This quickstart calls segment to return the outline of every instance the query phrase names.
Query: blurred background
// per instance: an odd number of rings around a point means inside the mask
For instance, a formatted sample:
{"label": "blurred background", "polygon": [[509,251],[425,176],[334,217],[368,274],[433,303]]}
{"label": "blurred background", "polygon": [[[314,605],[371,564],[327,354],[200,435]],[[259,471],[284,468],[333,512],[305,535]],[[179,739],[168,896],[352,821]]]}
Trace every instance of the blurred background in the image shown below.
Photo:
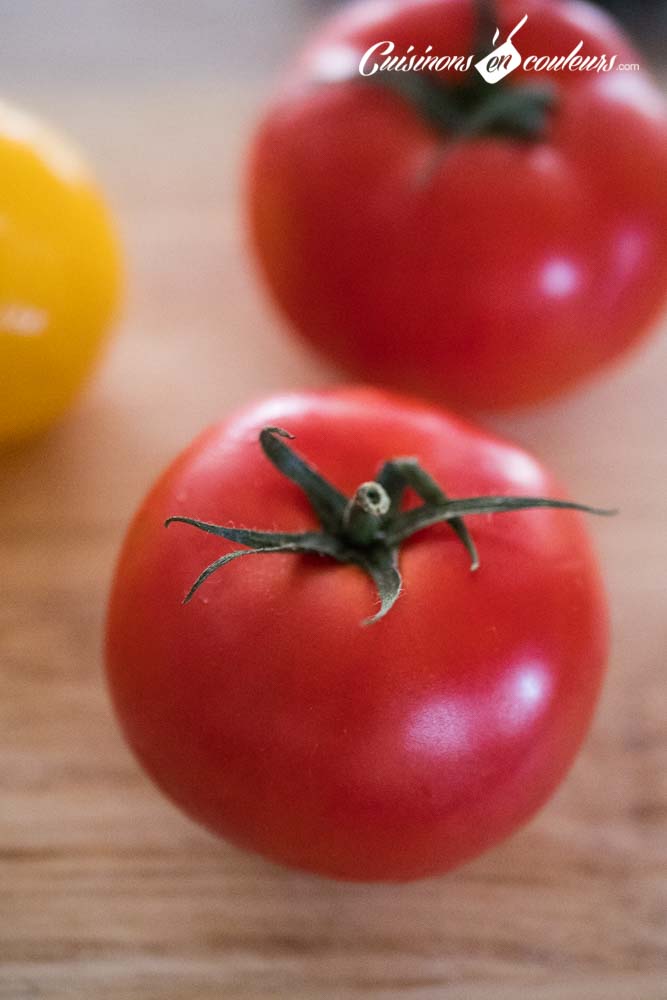
{"label": "blurred background", "polygon": [[[263,295],[246,248],[241,207],[244,150],[276,73],[307,31],[336,4],[322,0],[180,0],[0,0],[0,85],[3,96],[43,116],[82,146],[107,193],[124,243],[127,285],[124,309],[103,363],[72,414],[48,435],[0,458],[0,996],[9,1000],[181,1000],[283,996],[292,1000],[405,997],[411,1000],[514,1000],[520,991],[532,1000],[658,1000],[667,997],[666,781],[664,568],[667,562],[664,508],[665,338],[655,338],[608,377],[559,402],[488,422],[537,451],[581,500],[619,505],[623,520],[592,526],[611,595],[615,642],[609,679],[592,734],[566,785],[524,832],[450,877],[398,888],[333,884],[278,869],[215,840],[175,811],[139,771],[120,738],[103,686],[101,647],[105,602],[115,556],[129,518],[158,472],[200,429],[249,399],[273,390],[335,382],[339,376],[289,336]],[[661,73],[667,36],[667,4],[609,1]]]}
{"label": "blurred background", "polygon": [[[176,77],[226,73],[237,79],[265,77],[282,64],[305,31],[320,18],[343,4],[338,0],[254,0],[236,4],[228,0],[109,0],[49,0],[48,5],[37,0],[0,0],[0,49],[2,77],[6,87],[37,90],[57,82],[74,86],[102,86],[121,81],[131,85],[141,81],[172,80]],[[628,0],[595,0],[597,5],[615,13],[656,64],[664,59],[667,33],[667,5],[659,0],[632,3]]]}

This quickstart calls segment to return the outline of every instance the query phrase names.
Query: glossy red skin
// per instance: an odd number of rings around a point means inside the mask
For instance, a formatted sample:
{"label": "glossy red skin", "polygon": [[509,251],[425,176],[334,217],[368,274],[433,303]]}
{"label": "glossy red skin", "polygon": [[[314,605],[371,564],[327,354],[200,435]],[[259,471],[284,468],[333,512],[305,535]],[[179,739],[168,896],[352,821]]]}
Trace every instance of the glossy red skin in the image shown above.
{"label": "glossy red skin", "polygon": [[[500,408],[533,402],[558,392],[605,365],[646,333],[664,302],[667,289],[667,126],[662,99],[645,72],[526,74],[521,67],[508,80],[552,84],[558,90],[558,107],[542,140],[532,143],[489,137],[453,142],[430,128],[407,102],[367,83],[311,84],[320,60],[336,46],[349,46],[359,56],[377,41],[392,40],[401,54],[411,43],[420,54],[429,43],[436,54],[470,54],[474,25],[471,0],[402,0],[353,6],[331,21],[304,53],[266,112],[253,145],[248,170],[250,237],[272,294],[299,332],[343,367],[372,381],[413,391],[466,408]],[[502,40],[526,12],[530,19],[514,40],[523,55],[567,55],[582,38],[586,55],[619,54],[619,64],[642,62],[604,13],[584,3],[507,0],[499,3]]]}
{"label": "glossy red skin", "polygon": [[400,559],[405,589],[387,617],[370,627],[359,624],[378,607],[375,590],[363,571],[322,558],[277,554],[249,556],[214,573],[187,607],[180,601],[203,567],[234,546],[181,524],[163,529],[165,518],[177,514],[262,529],[303,530],[317,525],[303,494],[266,461],[256,440],[263,425],[282,425],[296,435],[295,446],[347,494],[374,475],[384,458],[414,454],[453,497],[493,493],[560,495],[559,487],[543,467],[517,447],[425,405],[370,389],[347,390],[275,397],[206,432],[174,462],[144,502],[130,530],[119,562],[110,605],[107,647],[108,676],[117,712],[133,750],[158,785],[190,815],[224,837],[281,863],[348,880],[406,880],[446,871],[505,837],[545,802],[568,768],[589,725],[607,654],[608,621],[598,574],[580,515],[566,511],[540,510],[469,519],[481,555],[481,568],[473,574],[463,547],[446,525],[427,529],[405,545]]}

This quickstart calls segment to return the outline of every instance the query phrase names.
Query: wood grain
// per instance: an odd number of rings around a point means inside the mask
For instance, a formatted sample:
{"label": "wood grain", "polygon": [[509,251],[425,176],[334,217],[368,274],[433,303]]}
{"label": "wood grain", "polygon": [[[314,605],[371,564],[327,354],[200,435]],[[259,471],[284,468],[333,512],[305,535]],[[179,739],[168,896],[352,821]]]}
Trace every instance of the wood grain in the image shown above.
{"label": "wood grain", "polygon": [[621,506],[621,520],[592,524],[608,581],[615,629],[613,660],[593,732],[567,782],[538,818],[502,847],[448,877],[404,886],[348,886],[284,871],[214,840],[175,811],[142,775],[120,738],[104,690],[100,651],[104,607],[113,561],[128,518],[157,472],[200,428],[249,398],[277,388],[324,384],[338,377],[288,337],[260,294],[245,251],[238,204],[239,164],[263,87],[236,92],[230,82],[205,75],[153,86],[35,89],[32,103],[79,137],[96,161],[114,203],[127,251],[128,291],[125,314],[98,375],[67,422],[39,442],[0,459],[0,656],[2,695],[0,702],[0,997],[7,1000],[217,1000],[227,998],[476,1000],[663,1000],[667,997],[667,743],[665,729],[665,567],[667,563],[665,439],[667,344],[659,337],[611,376],[562,402],[491,423],[535,449],[582,500]]}

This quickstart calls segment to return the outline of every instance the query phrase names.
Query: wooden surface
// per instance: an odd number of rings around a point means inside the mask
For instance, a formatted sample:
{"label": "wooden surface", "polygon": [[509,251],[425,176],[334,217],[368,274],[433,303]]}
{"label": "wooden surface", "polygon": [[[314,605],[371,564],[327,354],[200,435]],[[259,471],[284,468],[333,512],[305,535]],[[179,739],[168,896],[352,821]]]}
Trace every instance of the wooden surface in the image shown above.
{"label": "wooden surface", "polygon": [[557,404],[491,423],[536,450],[584,501],[619,504],[621,520],[592,523],[609,587],[616,636],[609,675],[592,734],[566,783],[538,817],[512,840],[449,877],[398,887],[335,884],[282,870],[215,840],[179,814],[142,775],[120,738],[104,689],[100,651],[104,607],[114,556],[131,513],[158,471],[201,427],[248,398],[277,388],[324,384],[336,376],[290,340],[259,294],[243,246],[236,190],[243,151],[263,86],[235,87],[210,73],[135,86],[112,81],[91,89],[45,80],[22,85],[32,104],[79,138],[97,164],[117,211],[127,252],[128,292],[124,320],[93,383],[65,424],[29,448],[0,458],[0,866],[0,999],[215,1000],[226,998],[465,1000],[662,1000],[667,997],[667,797],[665,568],[667,564],[665,439],[667,344],[658,338],[607,380]]}

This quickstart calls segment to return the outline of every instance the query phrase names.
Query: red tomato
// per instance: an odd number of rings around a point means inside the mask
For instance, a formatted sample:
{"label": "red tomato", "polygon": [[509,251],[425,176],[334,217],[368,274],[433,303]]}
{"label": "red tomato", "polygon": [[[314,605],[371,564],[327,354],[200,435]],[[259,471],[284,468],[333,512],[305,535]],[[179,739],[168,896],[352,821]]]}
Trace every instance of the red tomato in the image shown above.
{"label": "red tomato", "polygon": [[[350,6],[327,24],[306,50],[269,107],[254,142],[249,167],[248,194],[251,237],[272,294],[301,334],[354,374],[468,408],[500,408],[539,400],[562,390],[609,362],[642,336],[658,314],[667,293],[667,126],[662,99],[644,71],[623,71],[617,67],[641,61],[607,16],[586,3],[549,0],[504,0],[497,5],[501,40],[528,14],[514,42],[522,56],[566,56],[583,40],[582,56],[619,56],[612,72],[516,70],[501,83],[486,86],[473,66],[466,74],[452,70],[423,78],[417,73],[396,71],[363,80],[357,70],[361,55],[377,42],[392,41],[397,55],[412,52],[467,56],[474,51],[478,6],[471,0],[399,0]],[[553,102],[542,107],[529,137],[516,138],[518,108],[502,123],[495,108],[487,131],[472,128],[473,115],[487,114],[501,94],[520,102],[533,87],[553,89]],[[455,126],[429,121],[412,98],[395,93],[397,87],[429,86],[435,115],[444,116],[444,90],[432,91],[434,79],[450,86],[450,100],[470,102]],[[493,51],[491,25],[484,51]]]}
{"label": "red tomato", "polygon": [[607,654],[608,622],[599,577],[578,512],[542,509],[466,518],[479,550],[481,567],[473,574],[466,550],[447,523],[425,528],[404,544],[399,559],[405,589],[386,616],[365,628],[359,623],[379,607],[374,584],[358,566],[290,552],[258,554],[212,573],[186,607],[180,602],[207,563],[239,547],[182,523],[163,529],[164,520],[174,515],[285,532],[315,531],[318,523],[305,494],[271,465],[256,441],[261,427],[281,425],[296,435],[295,447],[347,496],[375,475],[384,459],[411,454],[455,497],[495,494],[560,496],[551,474],[525,452],[434,408],[367,388],[274,397],[205,432],[167,470],[143,504],[131,527],[118,565],[108,619],[107,662],[113,701],[130,744],[153,779],[184,810],[213,831],[279,862],[344,879],[403,880],[445,871],[499,841],[527,819],[549,796],[570,765],[589,725]]}

